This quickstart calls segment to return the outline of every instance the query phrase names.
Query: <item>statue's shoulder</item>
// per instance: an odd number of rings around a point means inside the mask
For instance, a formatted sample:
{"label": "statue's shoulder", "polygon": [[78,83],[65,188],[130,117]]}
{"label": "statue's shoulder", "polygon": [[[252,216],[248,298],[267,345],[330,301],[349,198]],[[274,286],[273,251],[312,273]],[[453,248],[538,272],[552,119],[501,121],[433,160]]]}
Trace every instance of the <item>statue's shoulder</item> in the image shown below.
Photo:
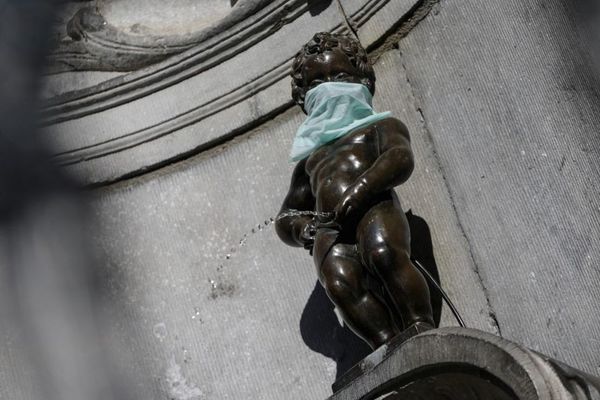
{"label": "statue's shoulder", "polygon": [[393,134],[391,135],[399,134],[403,136],[409,140],[409,132],[407,127],[402,121],[397,118],[391,116],[380,121],[376,124],[387,134]]}

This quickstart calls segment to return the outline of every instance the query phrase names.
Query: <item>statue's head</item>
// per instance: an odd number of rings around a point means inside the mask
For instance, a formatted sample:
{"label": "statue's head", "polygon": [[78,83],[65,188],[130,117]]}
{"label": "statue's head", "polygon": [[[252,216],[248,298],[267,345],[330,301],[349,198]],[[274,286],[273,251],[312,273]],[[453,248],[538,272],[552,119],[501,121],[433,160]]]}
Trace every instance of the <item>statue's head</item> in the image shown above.
{"label": "statue's head", "polygon": [[373,95],[375,88],[375,75],[365,50],[356,39],[349,36],[324,32],[316,34],[297,54],[292,65],[292,99],[304,109],[304,101],[306,92],[323,82],[348,82],[364,84]]}

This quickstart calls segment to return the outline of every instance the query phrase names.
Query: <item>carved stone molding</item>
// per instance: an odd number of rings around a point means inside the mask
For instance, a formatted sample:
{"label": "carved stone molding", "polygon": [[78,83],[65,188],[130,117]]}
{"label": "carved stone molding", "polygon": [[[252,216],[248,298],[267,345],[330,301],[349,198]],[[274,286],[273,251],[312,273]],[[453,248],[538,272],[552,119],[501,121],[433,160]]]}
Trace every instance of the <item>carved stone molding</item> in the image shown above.
{"label": "carved stone molding", "polygon": [[[223,36],[244,33],[243,27],[270,24],[277,20],[277,11],[282,2],[265,0],[246,0],[217,23],[193,33],[158,35],[154,32],[131,32],[110,24],[96,6],[85,6],[76,11],[67,24],[66,30],[70,39],[64,39],[57,43],[55,48],[48,58],[50,73],[69,71],[97,70],[102,71],[132,71],[155,63],[194,47],[201,45],[214,36]],[[287,2],[287,7],[294,7],[304,2],[297,1]]]}
{"label": "carved stone molding", "polygon": [[[317,31],[341,31],[345,29],[344,21],[335,1],[315,13],[311,2],[304,0],[275,0],[267,3],[248,18],[242,19],[191,48],[146,68],[126,74],[87,89],[67,93],[51,99],[43,112],[46,133],[54,146],[56,161],[65,166],[85,184],[97,185],[140,174],[202,150],[231,137],[242,133],[291,106],[288,71],[294,53]],[[380,40],[401,21],[407,18],[422,3],[415,0],[348,0],[343,2],[346,13],[357,27],[364,45],[368,46]],[[96,33],[85,30],[88,37]]]}
{"label": "carved stone molding", "polygon": [[331,396],[329,400],[376,400],[380,399],[475,400],[600,400],[600,379],[586,374],[540,354],[486,332],[463,328],[442,328],[423,333],[409,340],[348,385]]}
{"label": "carved stone molding", "polygon": [[[196,42],[185,48],[166,54],[170,48],[158,48],[155,54],[163,54],[162,58],[189,50],[179,56],[171,57],[166,61],[157,65],[113,79],[90,88],[72,92],[50,99],[44,111],[47,125],[80,117],[122,104],[153,93],[214,67],[244,51],[269,36],[274,35],[282,25],[290,22],[307,11],[306,4],[304,0],[276,0],[247,18],[232,15],[230,19],[237,19],[238,23],[224,22],[220,25],[221,31],[203,33],[204,38],[196,38]],[[94,39],[103,46],[108,46],[105,39],[100,39],[98,33],[88,28],[84,32],[90,42]],[[105,50],[114,55],[107,55],[108,59],[113,60],[116,49],[109,45]],[[90,8],[86,8],[83,15],[88,15]],[[156,38],[146,38],[146,40],[155,42]],[[149,52],[143,57],[153,57]],[[122,58],[123,54],[118,54],[117,58]],[[161,42],[167,39],[161,38]]]}

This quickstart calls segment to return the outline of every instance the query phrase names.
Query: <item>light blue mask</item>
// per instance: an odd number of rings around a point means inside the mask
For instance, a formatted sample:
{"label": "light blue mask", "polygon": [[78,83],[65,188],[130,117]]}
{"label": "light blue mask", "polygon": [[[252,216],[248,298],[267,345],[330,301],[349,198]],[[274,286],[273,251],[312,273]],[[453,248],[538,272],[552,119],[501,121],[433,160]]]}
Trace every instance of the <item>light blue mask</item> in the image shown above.
{"label": "light blue mask", "polygon": [[308,115],[307,119],[298,128],[291,150],[290,157],[292,162],[304,159],[317,149],[325,144],[344,136],[356,129],[377,121],[390,117],[391,112],[375,113],[372,107],[372,95],[366,86],[358,83],[336,82],[325,82],[308,91],[305,97],[305,109]]}

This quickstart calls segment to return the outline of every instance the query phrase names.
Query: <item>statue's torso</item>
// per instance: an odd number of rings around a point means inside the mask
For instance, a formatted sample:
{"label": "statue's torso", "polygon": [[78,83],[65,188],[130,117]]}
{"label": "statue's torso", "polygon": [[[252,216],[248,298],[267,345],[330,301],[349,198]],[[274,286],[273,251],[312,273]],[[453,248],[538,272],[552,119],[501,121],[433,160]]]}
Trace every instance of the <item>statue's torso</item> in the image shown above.
{"label": "statue's torso", "polygon": [[378,122],[356,130],[336,140],[321,147],[309,156],[306,162],[306,171],[310,178],[311,188],[316,200],[316,211],[332,211],[342,197],[346,189],[355,182],[357,178],[373,164],[380,154],[379,142],[381,135],[389,134],[387,124]]}

